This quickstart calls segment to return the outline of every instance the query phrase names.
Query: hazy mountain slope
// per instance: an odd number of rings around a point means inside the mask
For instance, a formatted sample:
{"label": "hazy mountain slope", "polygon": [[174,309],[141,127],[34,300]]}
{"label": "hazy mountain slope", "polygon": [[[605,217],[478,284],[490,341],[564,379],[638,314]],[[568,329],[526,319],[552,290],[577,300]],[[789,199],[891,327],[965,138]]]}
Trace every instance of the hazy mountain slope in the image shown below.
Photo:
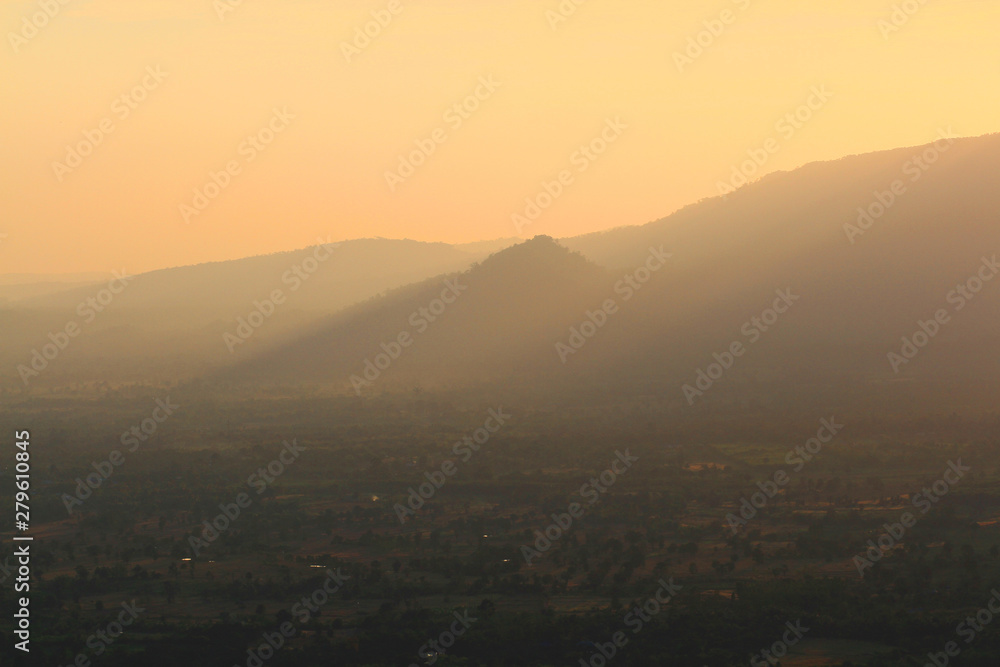
{"label": "hazy mountain slope", "polygon": [[364,239],[344,242],[326,252],[319,247],[236,260],[160,270],[134,276],[109,303],[99,313],[83,302],[105,290],[112,274],[99,283],[20,300],[0,309],[0,336],[4,341],[0,361],[8,370],[3,380],[21,385],[16,366],[27,363],[33,351],[49,342],[48,334],[62,330],[69,321],[78,323],[82,332],[39,379],[43,381],[84,380],[91,378],[140,380],[151,374],[168,377],[205,371],[205,365],[229,364],[237,358],[223,341],[223,333],[236,331],[239,317],[246,317],[277,289],[285,300],[246,345],[234,348],[238,354],[245,347],[258,347],[282,338],[311,321],[387,290],[443,273],[464,269],[486,254],[463,251],[442,243],[423,243],[405,240]]}
{"label": "hazy mountain slope", "polygon": [[[523,374],[553,372],[560,363],[551,353],[554,340],[562,335],[563,323],[577,316],[608,288],[608,273],[545,237],[539,237],[495,254],[466,272],[429,280],[394,292],[341,313],[310,334],[243,365],[231,378],[285,382],[316,382],[353,388],[349,376],[364,377],[366,359],[374,364],[385,343],[391,350],[402,332],[412,337],[412,343],[401,351],[385,372],[364,385],[364,390],[467,385]],[[444,294],[454,303],[432,306]],[[419,309],[428,307],[433,321]]]}
{"label": "hazy mountain slope", "polygon": [[[599,263],[620,267],[603,277],[582,278],[579,265],[555,261],[551,242],[537,238],[526,247],[546,247],[547,262],[527,262],[519,270],[499,271],[478,290],[470,289],[448,315],[380,376],[374,387],[390,388],[410,384],[474,385],[506,375],[507,386],[531,384],[565,392],[651,393],[685,404],[682,388],[738,340],[747,350],[700,401],[774,399],[782,390],[786,401],[800,400],[805,386],[816,400],[836,403],[848,396],[878,397],[892,382],[909,381],[902,396],[959,382],[968,393],[992,386],[1000,337],[1000,277],[960,310],[947,296],[1000,248],[1000,136],[953,141],[944,153],[929,147],[909,148],[809,165],[793,172],[773,175],[726,197],[701,202],[659,222],[566,241]],[[342,383],[406,324],[406,314],[438,288],[435,283],[345,314],[336,324],[272,356],[254,361],[254,377]],[[612,284],[641,265],[653,246],[674,255],[629,302],[617,297],[620,311],[563,366],[554,347],[607,298],[616,296]],[[939,309],[946,309],[951,319],[915,358],[893,370],[886,356]],[[844,229],[898,178],[896,202],[861,235]],[[776,289],[791,290],[795,304],[773,324],[748,335],[744,326],[773,303]],[[517,246],[494,256],[482,269],[515,265],[506,259],[526,246]],[[935,162],[924,172],[908,161],[924,153]]]}
{"label": "hazy mountain slope", "polygon": [[21,282],[6,284],[0,284],[0,307],[11,307],[16,306],[18,302],[48,295],[64,293],[79,288],[99,284],[100,278],[96,281],[73,281],[61,282],[55,281]]}
{"label": "hazy mountain slope", "polygon": [[[1000,248],[1000,136],[992,135],[814,163],[792,172],[773,174],[726,197],[706,200],[651,224],[565,240],[591,262],[544,237],[501,250],[457,278],[464,288],[433,322],[418,310],[440,298],[449,274],[470,258],[451,247],[409,242],[361,241],[339,247],[292,299],[231,354],[222,339],[260,298],[283,286],[281,274],[305,255],[251,258],[239,273],[207,265],[140,277],[114,305],[117,310],[99,317],[100,327],[65,354],[66,367],[79,354],[83,377],[94,362],[142,377],[149,368],[190,371],[255,384],[321,384],[349,391],[473,387],[525,391],[556,400],[597,393],[606,399],[631,394],[656,396],[688,409],[682,388],[738,340],[747,350],[697,402],[708,406],[734,401],[790,404],[808,397],[821,406],[847,400],[929,400],[928,395],[980,403],[995,395],[1000,335],[1000,278],[986,283],[980,294],[967,303],[951,293]],[[941,308],[950,319],[912,360],[893,368],[886,357]],[[618,309],[577,352],[560,354],[556,343],[571,344],[571,330],[611,297]],[[674,255],[628,298],[615,287],[649,260],[651,248]],[[776,290],[791,290],[792,308],[766,328],[747,324],[774,303]],[[410,276],[414,283],[317,321],[308,306],[336,311],[348,298],[377,294]],[[49,308],[24,315],[43,336],[20,341],[23,350],[45,342],[44,327],[62,324]],[[413,343],[362,375],[403,332]],[[859,207],[873,209],[876,218],[858,228]],[[878,197],[887,202],[895,186],[894,202],[878,217]],[[221,376],[208,366],[238,363]],[[188,328],[182,337],[172,334],[176,320]],[[81,294],[63,295],[67,305]]]}
{"label": "hazy mountain slope", "polygon": [[[159,309],[179,306],[194,313],[208,312],[223,316],[242,312],[253,300],[262,298],[275,289],[284,289],[292,306],[328,312],[358,302],[382,291],[410,283],[440,273],[464,269],[485,253],[475,254],[462,251],[443,243],[424,243],[406,240],[360,239],[330,245],[329,260],[318,259],[311,275],[302,264],[314,255],[314,248],[265,255],[236,260],[158,270],[138,275],[115,302],[122,307]],[[33,308],[73,307],[91,292],[85,287],[28,301],[20,306]]]}
{"label": "hazy mountain slope", "polygon": [[[691,328],[702,331],[720,330],[720,340],[734,333],[745,319],[763,310],[773,289],[788,287],[801,296],[787,325],[795,347],[824,349],[824,360],[846,358],[861,367],[880,361],[874,351],[886,348],[939,308],[949,307],[945,299],[952,287],[973,275],[983,258],[1000,250],[1000,134],[956,141],[924,172],[908,161],[933,147],[909,148],[810,165],[790,173],[775,174],[724,198],[708,200],[653,224],[567,241],[567,245],[602,263],[613,265],[638,261],[647,245],[664,243],[672,252],[679,275],[674,282],[654,281],[638,301],[644,306],[634,317],[658,320],[652,330],[663,331],[675,320],[668,312],[673,308],[691,318]],[[941,333],[971,342],[998,330],[1000,280],[984,289],[983,298],[969,304],[966,321]],[[844,225],[857,225],[859,207],[867,207],[898,178],[906,189],[884,215],[859,235]]]}
{"label": "hazy mountain slope", "polygon": [[[857,220],[857,208],[875,202],[874,190],[887,190],[894,179],[902,180],[907,190],[898,203],[864,235],[856,240],[856,245],[881,246],[872,241],[878,228],[908,217],[911,211],[922,211],[929,202],[933,203],[932,211],[946,213],[950,203],[961,204],[960,193],[974,192],[969,211],[988,211],[997,199],[995,166],[1000,155],[1000,134],[956,140],[924,171],[912,160],[935,145],[897,149],[808,164],[794,171],[773,173],[725,197],[715,197],[700,201],[658,221],[564,239],[559,242],[600,264],[612,268],[631,268],[641,257],[650,243],[667,243],[686,249],[676,259],[705,265],[722,257],[740,255],[749,250],[788,255],[799,254],[803,246],[828,242],[836,236],[848,240],[842,225]],[[955,196],[947,195],[947,202],[935,198],[954,189]],[[768,243],[767,249],[755,244]]]}
{"label": "hazy mountain slope", "polygon": [[[925,172],[910,161],[923,153],[935,158],[932,147],[910,148],[809,165],[794,172],[772,175],[727,197],[702,202],[656,223],[566,242],[598,262],[620,265],[638,261],[647,245],[662,243],[673,252],[677,274],[668,281],[654,280],[612,328],[593,342],[579,361],[591,364],[593,374],[621,387],[641,386],[681,399],[680,386],[690,382],[735,340],[746,342],[741,326],[768,306],[776,288],[790,288],[801,299],[755,343],[703,400],[719,400],[731,389],[739,400],[782,396],[782,402],[796,401],[806,394],[835,402],[849,395],[873,401],[905,395],[915,400],[932,386],[939,396],[983,403],[994,389],[1000,343],[1000,279],[986,284],[980,296],[956,313],[958,299],[951,290],[971,277],[1000,247],[1000,135],[955,141]],[[887,354],[901,351],[902,340],[943,307],[952,319],[913,360],[892,369]],[[898,179],[906,191],[860,235],[844,225],[857,225],[859,207],[868,207]]]}

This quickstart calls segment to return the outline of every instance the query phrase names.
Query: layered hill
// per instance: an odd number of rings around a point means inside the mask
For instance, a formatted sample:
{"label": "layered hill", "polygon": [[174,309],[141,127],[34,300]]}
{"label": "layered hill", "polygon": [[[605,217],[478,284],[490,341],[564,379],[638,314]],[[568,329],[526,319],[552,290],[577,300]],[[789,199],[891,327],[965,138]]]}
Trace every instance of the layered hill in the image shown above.
{"label": "layered hill", "polygon": [[[936,144],[844,158],[766,177],[727,196],[703,201],[659,221],[561,241],[588,259],[587,263],[545,237],[502,251],[458,279],[469,287],[419,338],[362,390],[424,386],[534,388],[543,393],[632,393],[665,397],[682,405],[816,401],[824,405],[849,400],[868,401],[876,410],[883,399],[906,403],[933,391],[957,401],[980,402],[995,385],[1000,324],[1000,279],[993,280],[992,260],[1000,245],[1000,135],[968,139],[941,139]],[[240,372],[256,381],[317,382],[353,390],[360,373],[407,324],[411,314],[441,290],[443,276],[345,312],[310,334],[247,364]],[[576,330],[610,297],[618,308],[586,343],[566,353]],[[719,357],[723,366],[734,343],[742,350],[718,379],[702,380],[700,394],[688,391]],[[657,272],[642,273],[652,251],[673,254]],[[620,281],[643,276],[649,279],[626,300]],[[921,338],[921,323],[935,333]],[[787,312],[767,312],[776,305]]]}
{"label": "layered hill", "polygon": [[[974,288],[982,265],[1000,250],[1000,134],[970,139],[941,140],[933,144],[810,164],[793,172],[773,174],[728,196],[702,201],[659,222],[566,240],[568,246],[605,265],[628,267],[639,261],[646,245],[663,244],[673,250],[679,275],[670,284],[659,280],[641,295],[634,317],[643,323],[627,330],[636,365],[647,365],[664,331],[698,331],[710,350],[724,344],[748,318],[765,308],[774,289],[791,288],[802,299],[760,343],[774,347],[766,365],[775,372],[792,369],[860,373],[879,378],[888,370],[892,378],[935,374],[995,372],[999,319],[1000,281],[986,282],[980,297],[969,300],[953,292],[971,279]],[[888,353],[941,308],[954,316],[915,361],[900,366],[898,375],[887,362]]]}
{"label": "layered hill", "polygon": [[227,377],[253,381],[342,385],[359,393],[380,390],[466,386],[555,372],[559,363],[552,353],[552,342],[563,334],[564,323],[576,317],[607,289],[609,275],[605,270],[561,246],[549,237],[541,236],[495,254],[465,272],[445,275],[394,291],[341,312],[299,338],[243,364]]}
{"label": "layered hill", "polygon": [[[109,381],[189,377],[210,367],[232,363],[243,347],[259,347],[279,339],[322,317],[384,291],[440,274],[464,269],[487,254],[491,246],[462,248],[441,243],[423,243],[405,240],[362,239],[243,259],[159,270],[128,277],[126,281],[115,280],[111,271],[103,280],[61,289],[8,286],[9,301],[0,305],[0,336],[4,340],[0,361],[7,369],[4,380],[13,387],[22,384],[16,368],[30,360],[33,351],[49,343],[49,334],[64,330],[68,323],[76,323],[82,332],[37,379],[40,383],[99,379]],[[265,326],[255,329],[253,340],[237,347],[224,344],[223,335],[232,331],[262,303],[270,299],[278,290],[283,300]]]}
{"label": "layered hill", "polygon": [[[557,241],[543,236],[509,248],[510,240],[466,246],[378,240],[138,275],[58,361],[81,378],[151,377],[151,372],[260,386],[320,385],[350,394],[425,389],[519,393],[556,400],[615,399],[635,394],[690,410],[740,405],[783,406],[806,403],[818,410],[850,401],[874,410],[987,405],[997,390],[1000,284],[994,259],[1000,245],[1000,135],[989,135],[843,158],[768,176],[723,197],[707,199],[652,223]],[[7,364],[22,362],[95,286],[21,301],[0,320]],[[276,289],[285,299],[270,316],[265,302]]]}

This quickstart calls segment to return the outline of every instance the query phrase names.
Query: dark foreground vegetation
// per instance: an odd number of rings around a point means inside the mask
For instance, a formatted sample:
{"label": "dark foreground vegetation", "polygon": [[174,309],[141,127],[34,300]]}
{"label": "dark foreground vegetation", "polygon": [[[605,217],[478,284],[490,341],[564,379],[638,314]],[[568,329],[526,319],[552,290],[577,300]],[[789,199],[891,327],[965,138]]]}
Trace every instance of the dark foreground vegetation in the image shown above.
{"label": "dark foreground vegetation", "polygon": [[[10,664],[131,666],[510,665],[924,665],[930,657],[964,665],[994,665],[1000,639],[987,605],[1000,585],[1000,446],[997,417],[840,415],[790,416],[755,407],[708,418],[696,411],[670,414],[653,402],[634,399],[600,407],[544,409],[479,398],[412,395],[361,399],[315,395],[233,396],[221,389],[116,389],[10,401],[9,427],[32,430],[32,653],[10,658]],[[136,447],[120,437],[168,396],[179,407]],[[0,607],[13,609],[12,516],[4,512]],[[89,496],[77,482],[98,471],[116,449],[123,459]],[[4,655],[14,655],[11,617],[0,619]],[[11,461],[3,461],[3,493],[13,496]],[[136,618],[116,636],[123,603]],[[835,434],[821,429],[823,419],[838,427]]]}

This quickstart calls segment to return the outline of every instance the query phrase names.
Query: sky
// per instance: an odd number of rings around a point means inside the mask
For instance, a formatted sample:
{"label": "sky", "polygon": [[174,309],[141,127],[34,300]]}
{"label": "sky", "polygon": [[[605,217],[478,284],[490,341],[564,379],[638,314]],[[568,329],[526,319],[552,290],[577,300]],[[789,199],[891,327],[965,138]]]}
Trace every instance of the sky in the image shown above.
{"label": "sky", "polygon": [[943,128],[960,137],[1000,131],[999,42],[995,37],[1000,3],[984,0],[879,1],[719,0],[674,3],[655,0],[111,0],[4,0],[0,5],[0,127],[0,273],[137,272],[300,248],[323,240],[380,237],[455,243],[540,234],[563,237],[652,221],[742,181],[733,172],[742,164],[750,180],[818,160],[932,142]]}

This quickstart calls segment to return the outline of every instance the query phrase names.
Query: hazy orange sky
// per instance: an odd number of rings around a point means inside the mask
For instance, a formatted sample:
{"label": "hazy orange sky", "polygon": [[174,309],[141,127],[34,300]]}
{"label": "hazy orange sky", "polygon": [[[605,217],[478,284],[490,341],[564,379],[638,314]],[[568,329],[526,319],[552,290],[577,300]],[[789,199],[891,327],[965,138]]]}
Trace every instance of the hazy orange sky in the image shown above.
{"label": "hazy orange sky", "polygon": [[[998,3],[991,0],[931,0],[889,33],[893,1],[722,0],[670,3],[659,0],[587,0],[554,27],[551,12],[573,0],[399,0],[393,15],[388,0],[120,0],[5,0],[0,6],[3,151],[0,155],[0,273],[144,270],[304,247],[321,235],[335,240],[375,236],[454,242],[542,234],[560,237],[657,219],[718,189],[748,152],[774,137],[780,148],[756,175],[850,154],[931,142],[943,126],[964,137],[1000,130]],[[570,175],[552,206],[519,233],[511,219],[565,169]],[[443,143],[392,192],[385,173],[436,130]],[[823,86],[834,95],[790,136],[783,136],[775,124]],[[180,208],[232,161],[236,173],[202,212],[185,217]],[[392,18],[367,47],[346,55],[343,45],[373,19],[372,11]],[[67,162],[67,147],[97,136],[102,126],[113,129],[72,170],[53,165]],[[702,53],[679,69],[675,55],[719,17]],[[478,89],[483,98],[461,123],[445,112]],[[603,133],[614,140],[592,163],[575,151]],[[35,34],[22,23],[50,3],[60,9]],[[263,151],[242,143],[270,125],[278,130]],[[608,119],[627,126],[610,132]],[[275,108],[295,117],[275,119]],[[495,91],[478,83],[493,78]]]}

